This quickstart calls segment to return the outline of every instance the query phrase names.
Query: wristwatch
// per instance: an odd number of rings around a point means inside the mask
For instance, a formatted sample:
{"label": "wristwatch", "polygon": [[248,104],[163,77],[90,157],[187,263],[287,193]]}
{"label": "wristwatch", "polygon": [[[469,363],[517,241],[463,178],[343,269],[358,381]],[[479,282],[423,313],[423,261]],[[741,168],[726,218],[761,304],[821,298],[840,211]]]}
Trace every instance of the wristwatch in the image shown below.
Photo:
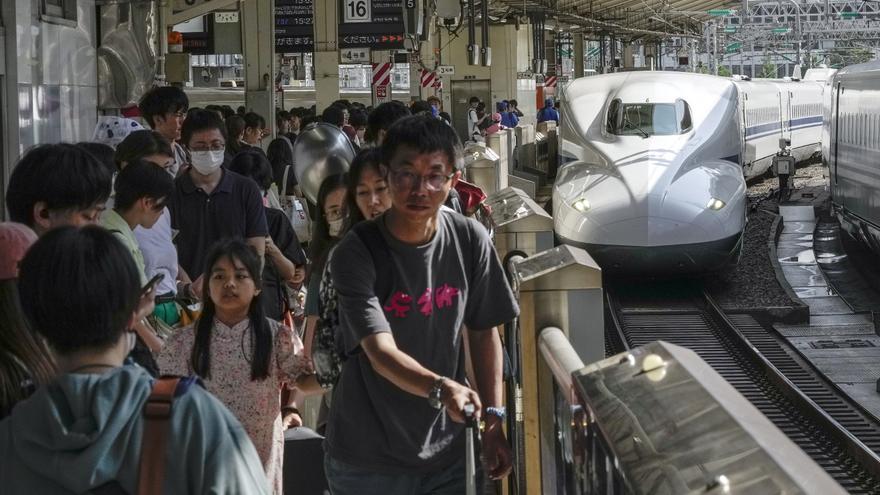
{"label": "wristwatch", "polygon": [[446,377],[440,376],[434,383],[428,394],[428,401],[430,406],[435,409],[441,409],[443,406],[441,399],[442,386],[443,382],[448,379]]}

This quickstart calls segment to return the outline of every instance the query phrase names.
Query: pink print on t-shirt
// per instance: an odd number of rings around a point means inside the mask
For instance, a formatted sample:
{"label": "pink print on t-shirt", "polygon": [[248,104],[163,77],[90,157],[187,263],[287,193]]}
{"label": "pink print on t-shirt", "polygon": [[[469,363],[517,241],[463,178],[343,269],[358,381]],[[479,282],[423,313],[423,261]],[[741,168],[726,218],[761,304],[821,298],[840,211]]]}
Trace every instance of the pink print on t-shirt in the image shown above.
{"label": "pink print on t-shirt", "polygon": [[411,308],[412,298],[408,294],[398,291],[392,297],[390,302],[384,306],[385,310],[390,312],[393,311],[396,318],[405,318],[407,313]]}
{"label": "pink print on t-shirt", "polygon": [[[453,306],[454,300],[460,293],[460,289],[444,284],[435,290],[429,287],[425,289],[422,294],[416,302],[419,306],[419,312],[425,316],[429,316],[433,314],[434,304],[439,309]],[[412,297],[405,293],[398,291],[391,298],[389,303],[384,306],[385,312],[393,312],[393,316],[397,318],[405,318],[412,305]]]}
{"label": "pink print on t-shirt", "polygon": [[455,297],[459,294],[459,290],[446,284],[444,284],[436,290],[435,301],[438,309],[450,306],[452,306],[453,302],[453,297]]}
{"label": "pink print on t-shirt", "polygon": [[416,303],[420,305],[419,311],[425,316],[429,316],[433,313],[432,300],[432,296],[433,292],[431,288],[427,287]]}

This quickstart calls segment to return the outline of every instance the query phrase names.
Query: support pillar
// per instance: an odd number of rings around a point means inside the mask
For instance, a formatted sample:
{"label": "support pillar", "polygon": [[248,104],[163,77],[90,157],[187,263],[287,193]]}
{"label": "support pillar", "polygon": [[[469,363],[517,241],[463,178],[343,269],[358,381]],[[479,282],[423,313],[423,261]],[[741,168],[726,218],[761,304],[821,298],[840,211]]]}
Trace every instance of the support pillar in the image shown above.
{"label": "support pillar", "polygon": [[272,135],[275,135],[274,115],[275,111],[274,97],[275,59],[274,26],[274,0],[251,0],[240,3],[241,15],[242,43],[245,66],[245,105],[247,109],[261,115],[272,129]]}
{"label": "support pillar", "polygon": [[622,59],[621,64],[623,68],[634,68],[634,59],[633,46],[631,42],[623,42],[623,48]]}
{"label": "support pillar", "polygon": [[[436,36],[432,36],[431,39],[421,42],[419,46],[418,57],[422,64],[410,59],[410,96],[411,100],[425,100],[430,96],[435,95],[435,89],[431,87],[421,88],[421,71],[423,67],[429,70],[435,70],[435,57],[433,51],[433,40]],[[431,26],[426,26],[425,29],[435,29]]]}
{"label": "support pillar", "polygon": [[573,52],[574,74],[574,78],[579,78],[584,76],[585,72],[585,42],[583,33],[572,33],[573,41]]}
{"label": "support pillar", "polygon": [[316,103],[316,110],[319,114],[329,105],[340,98],[339,81],[338,16],[338,1],[320,1],[314,3],[314,38],[315,42],[314,63],[313,67]]}

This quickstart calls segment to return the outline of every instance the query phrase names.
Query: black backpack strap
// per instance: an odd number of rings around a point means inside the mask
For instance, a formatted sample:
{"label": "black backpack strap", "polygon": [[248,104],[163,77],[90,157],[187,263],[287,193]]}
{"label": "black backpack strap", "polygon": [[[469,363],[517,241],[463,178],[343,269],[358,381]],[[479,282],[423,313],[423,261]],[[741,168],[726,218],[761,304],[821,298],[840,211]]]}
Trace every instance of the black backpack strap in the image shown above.
{"label": "black backpack strap", "polygon": [[376,277],[374,285],[374,292],[382,306],[390,294],[393,282],[393,277],[391,261],[388,244],[383,236],[377,221],[363,221],[353,227],[354,232],[367,248],[370,254],[375,269]]}

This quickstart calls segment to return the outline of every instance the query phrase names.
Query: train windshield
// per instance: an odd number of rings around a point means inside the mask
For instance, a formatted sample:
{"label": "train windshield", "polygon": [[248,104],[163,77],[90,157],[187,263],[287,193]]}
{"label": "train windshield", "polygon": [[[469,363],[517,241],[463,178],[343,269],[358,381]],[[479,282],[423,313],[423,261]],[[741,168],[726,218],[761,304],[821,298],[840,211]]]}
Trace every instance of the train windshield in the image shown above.
{"label": "train windshield", "polygon": [[692,127],[691,113],[688,104],[680,98],[674,103],[624,103],[619,99],[614,99],[609,106],[606,128],[609,133],[616,135],[639,135],[643,137],[648,137],[654,135],[678,135],[689,131]]}

